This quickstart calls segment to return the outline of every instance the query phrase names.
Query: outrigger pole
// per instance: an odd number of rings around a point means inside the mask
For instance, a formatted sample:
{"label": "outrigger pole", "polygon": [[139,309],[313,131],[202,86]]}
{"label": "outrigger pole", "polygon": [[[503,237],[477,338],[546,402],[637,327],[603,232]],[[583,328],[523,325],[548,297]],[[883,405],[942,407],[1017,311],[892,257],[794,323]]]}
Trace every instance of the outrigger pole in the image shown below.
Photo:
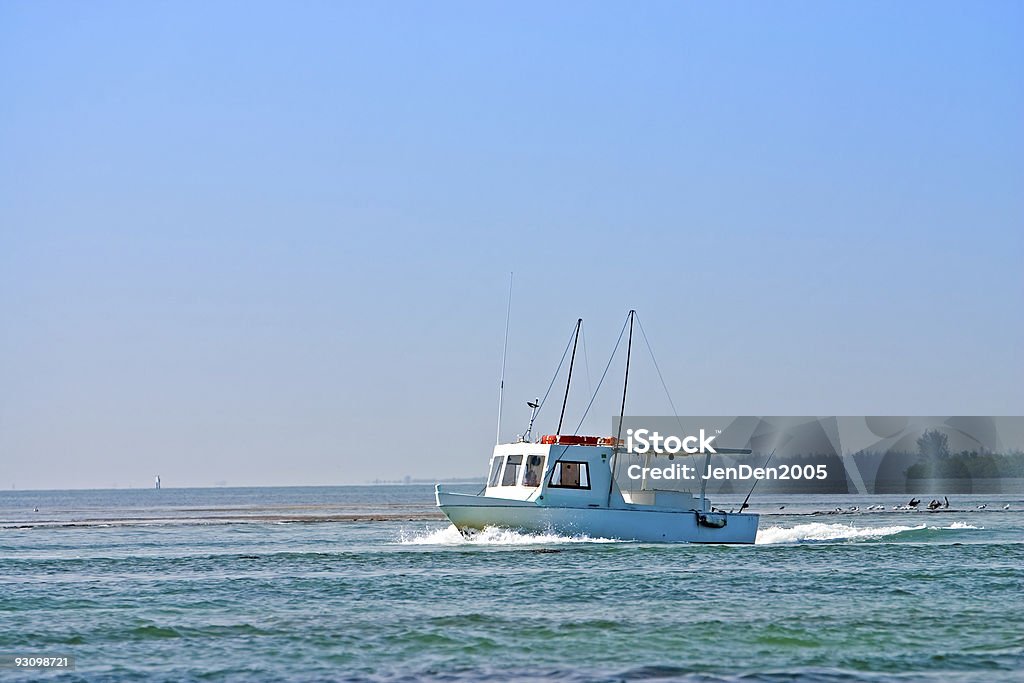
{"label": "outrigger pole", "polygon": [[[740,508],[739,512],[742,513],[745,508],[749,507],[748,502],[759,480],[760,479],[755,479],[753,484],[750,490],[744,500]],[[770,454],[765,463],[764,468],[767,468],[777,449],[776,447]]]}
{"label": "outrigger pole", "polygon": [[623,389],[623,393],[620,411],[620,416],[617,434],[612,456],[609,466],[610,472],[607,504],[610,506],[611,496],[615,481],[615,467],[620,446],[624,417],[624,412],[628,382],[628,378],[631,353],[631,345],[633,329],[633,322],[636,314],[635,310],[630,310],[629,315],[629,332],[627,344],[627,351]]}
{"label": "outrigger pole", "polygon": [[560,435],[567,403],[571,382],[572,373],[577,345],[579,338],[581,326],[583,319],[579,318],[576,325],[575,334],[566,387],[560,418],[556,432],[556,436]]}

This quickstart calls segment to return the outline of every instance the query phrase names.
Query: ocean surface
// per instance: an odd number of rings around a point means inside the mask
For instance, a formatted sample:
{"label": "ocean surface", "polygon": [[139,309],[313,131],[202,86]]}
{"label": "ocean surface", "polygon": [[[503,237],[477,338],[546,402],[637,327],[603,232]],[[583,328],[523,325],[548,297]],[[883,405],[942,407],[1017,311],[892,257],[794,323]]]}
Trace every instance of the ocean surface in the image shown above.
{"label": "ocean surface", "polygon": [[[752,510],[764,514],[755,546],[663,545],[489,530],[467,541],[436,514],[430,486],[0,492],[0,655],[73,656],[74,671],[0,670],[0,680],[115,681],[662,681],[885,681],[1021,681],[1024,673],[1024,497],[957,496],[940,512],[891,510],[906,496],[754,497]],[[716,499],[718,507],[738,506],[738,500]]]}

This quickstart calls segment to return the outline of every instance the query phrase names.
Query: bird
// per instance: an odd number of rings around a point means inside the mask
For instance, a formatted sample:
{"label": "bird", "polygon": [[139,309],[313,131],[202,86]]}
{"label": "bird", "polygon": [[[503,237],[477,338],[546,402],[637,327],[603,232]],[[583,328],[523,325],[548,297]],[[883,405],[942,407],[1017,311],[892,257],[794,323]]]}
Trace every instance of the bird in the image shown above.
{"label": "bird", "polygon": [[1008,503],[1004,505],[1003,510],[1009,510],[1010,508],[1010,503],[1009,505]]}
{"label": "bird", "polygon": [[781,510],[785,509],[785,505],[783,505],[779,507],[779,510]]}
{"label": "bird", "polygon": [[977,506],[978,511],[979,510],[982,510],[987,508],[987,505],[985,504],[981,504]]}
{"label": "bird", "polygon": [[920,499],[912,498],[908,503],[909,508],[910,507],[915,508],[921,503]]}

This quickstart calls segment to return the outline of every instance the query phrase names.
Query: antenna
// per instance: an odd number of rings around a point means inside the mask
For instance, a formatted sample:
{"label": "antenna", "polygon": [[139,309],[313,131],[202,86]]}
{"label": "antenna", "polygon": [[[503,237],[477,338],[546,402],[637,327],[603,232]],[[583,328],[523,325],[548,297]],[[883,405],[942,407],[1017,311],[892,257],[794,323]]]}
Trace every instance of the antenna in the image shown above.
{"label": "antenna", "polygon": [[525,434],[524,440],[529,442],[531,437],[532,429],[537,412],[541,404],[539,398],[535,398],[533,402],[527,402],[527,404],[532,410],[531,416],[528,428]]}
{"label": "antenna", "polygon": [[510,317],[513,277],[513,273],[510,272],[508,301],[507,302],[506,321],[503,348],[498,401],[498,409],[496,433],[496,445],[500,443],[500,436],[504,379],[506,362],[509,325]]}

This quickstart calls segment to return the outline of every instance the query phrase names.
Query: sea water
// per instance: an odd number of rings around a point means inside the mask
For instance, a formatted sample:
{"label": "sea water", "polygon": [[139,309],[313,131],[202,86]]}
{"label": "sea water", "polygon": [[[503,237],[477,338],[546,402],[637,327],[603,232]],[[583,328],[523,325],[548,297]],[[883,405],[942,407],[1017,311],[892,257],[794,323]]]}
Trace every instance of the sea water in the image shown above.
{"label": "sea water", "polygon": [[[72,656],[74,671],[0,670],[0,680],[202,681],[484,681],[493,680],[644,681],[648,680],[1017,681],[1024,668],[1024,498],[952,495],[949,508],[937,512],[893,510],[905,497],[793,496],[754,500],[753,510],[763,514],[757,544],[750,546],[667,545],[489,529],[468,540],[435,514],[430,486],[0,492],[0,655]],[[715,500],[718,507],[738,506],[739,501]],[[865,510],[882,503],[886,511]]]}

